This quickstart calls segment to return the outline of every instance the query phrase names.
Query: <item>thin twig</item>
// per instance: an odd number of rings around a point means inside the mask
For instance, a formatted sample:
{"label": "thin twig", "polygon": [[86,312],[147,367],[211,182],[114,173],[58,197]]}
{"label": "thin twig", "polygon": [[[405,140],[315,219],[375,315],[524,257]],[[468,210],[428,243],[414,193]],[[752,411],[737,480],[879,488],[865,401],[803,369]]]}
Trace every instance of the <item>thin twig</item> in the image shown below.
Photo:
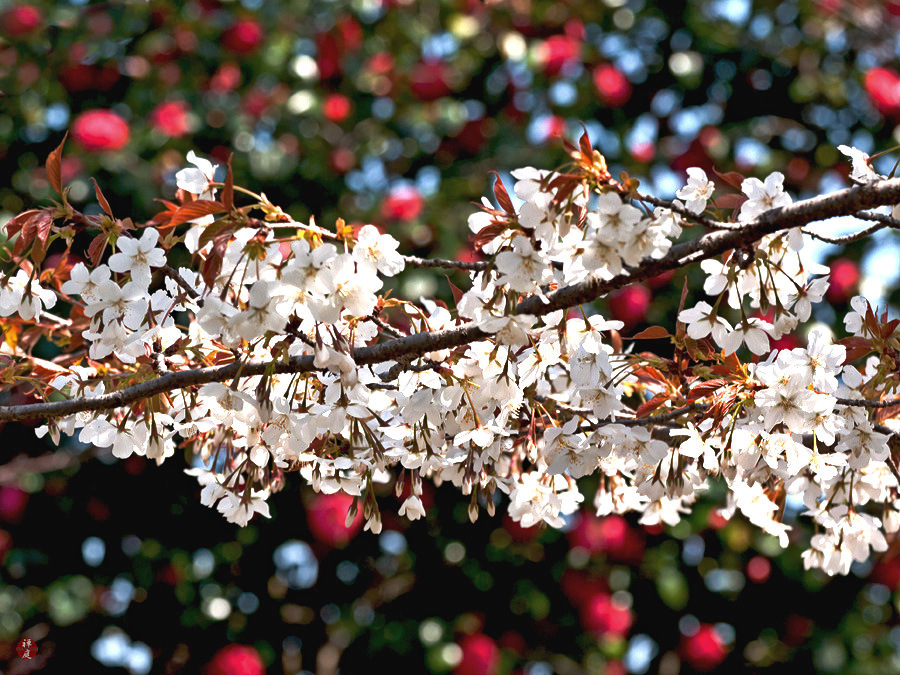
{"label": "thin twig", "polygon": [[684,206],[680,206],[672,201],[663,199],[650,195],[636,193],[635,196],[639,201],[643,201],[653,205],[671,210],[686,219],[714,230],[734,230],[742,228],[744,224],[732,223],[726,223],[711,219],[698,214],[693,213]]}
{"label": "thin twig", "polygon": [[373,314],[366,318],[374,323],[385,333],[393,337],[398,338],[406,337],[406,335],[399,331],[389,324],[385,322]]}
{"label": "thin twig", "polygon": [[885,408],[900,405],[900,398],[880,400],[854,399],[851,399],[836,397],[836,400],[840,405],[875,408]]}
{"label": "thin twig", "polygon": [[161,268],[162,273],[171,279],[193,299],[199,298],[200,294],[195,289],[191,288],[176,270],[167,264]]}
{"label": "thin twig", "polygon": [[814,239],[831,244],[841,245],[851,243],[864,238],[886,227],[886,225],[878,223],[853,234],[847,235],[840,237],[828,237],[814,233],[804,229],[803,233]]}

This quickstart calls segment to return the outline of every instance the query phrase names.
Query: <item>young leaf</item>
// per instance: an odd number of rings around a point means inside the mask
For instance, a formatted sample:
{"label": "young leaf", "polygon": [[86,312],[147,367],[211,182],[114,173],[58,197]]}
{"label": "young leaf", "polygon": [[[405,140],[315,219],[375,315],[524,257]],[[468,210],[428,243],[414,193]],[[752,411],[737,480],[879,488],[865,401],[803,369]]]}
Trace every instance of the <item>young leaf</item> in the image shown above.
{"label": "young leaf", "polygon": [[445,274],[445,278],[447,278],[448,283],[450,286],[454,301],[456,305],[460,302],[464,294],[463,291],[453,284],[448,275]]}
{"label": "young leaf", "polygon": [[873,349],[872,342],[868,339],[855,336],[851,336],[837,341],[836,344],[843,345],[846,349],[846,357],[844,363],[846,365],[860,358],[869,354]]}
{"label": "young leaf", "polygon": [[48,209],[42,209],[25,221],[21,230],[19,238],[16,241],[13,251],[14,255],[18,256],[23,254],[26,249],[34,240],[40,230],[45,228],[49,231],[49,227],[52,222],[52,212]]}
{"label": "young leaf", "polygon": [[651,326],[631,337],[632,340],[647,339],[664,339],[670,336],[668,332],[663,326]]}
{"label": "young leaf", "polygon": [[62,151],[67,135],[67,133],[57,148],[51,152],[47,159],[45,167],[49,183],[58,194],[62,195],[61,165]]}
{"label": "young leaf", "polygon": [[473,244],[474,248],[479,251],[485,246],[508,229],[507,224],[503,222],[494,222],[481,229],[476,235]]}
{"label": "young leaf", "polygon": [[714,173],[727,184],[740,191],[742,184],[746,177],[737,172],[731,172],[721,173],[717,170],[713,169]]}
{"label": "young leaf", "polygon": [[716,206],[725,209],[736,209],[749,199],[745,194],[729,193],[716,199]]}
{"label": "young leaf", "polygon": [[495,180],[493,190],[498,203],[507,214],[514,214],[515,210],[513,204],[505,187],[498,173],[494,171]]}
{"label": "young leaf", "polygon": [[728,383],[728,380],[721,378],[716,378],[699,383],[690,389],[687,400],[691,402],[704,398]]}
{"label": "young leaf", "polygon": [[103,194],[96,180],[92,177],[91,179],[93,182],[95,189],[95,194],[98,202],[101,207],[106,214],[112,218],[113,216],[110,206],[107,200]]}
{"label": "young leaf", "polygon": [[98,265],[108,242],[106,233],[100,233],[92,240],[89,246],[88,251],[89,256],[93,265],[94,266]]}
{"label": "young leaf", "polygon": [[173,227],[204,216],[221,213],[225,211],[225,207],[218,201],[206,200],[196,200],[180,207],[175,212],[166,227]]}
{"label": "young leaf", "polygon": [[635,418],[643,418],[648,416],[666,401],[670,399],[666,396],[658,394],[638,407],[635,413]]}
{"label": "young leaf", "polygon": [[52,216],[47,210],[42,211],[43,217],[38,219],[33,248],[31,258],[35,264],[40,264],[45,259],[47,250],[49,245],[49,238],[53,221]]}
{"label": "young leaf", "polygon": [[27,222],[37,214],[40,212],[36,209],[31,209],[20,214],[11,219],[6,223],[5,227],[8,239],[12,238],[21,231]]}

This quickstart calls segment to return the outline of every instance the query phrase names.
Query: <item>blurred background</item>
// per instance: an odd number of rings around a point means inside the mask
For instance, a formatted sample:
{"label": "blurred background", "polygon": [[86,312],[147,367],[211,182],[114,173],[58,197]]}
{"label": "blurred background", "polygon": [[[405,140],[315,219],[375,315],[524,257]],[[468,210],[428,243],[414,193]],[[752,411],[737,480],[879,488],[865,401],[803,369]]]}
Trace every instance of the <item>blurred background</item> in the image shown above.
{"label": "blurred background", "polygon": [[[89,178],[96,177],[117,216],[147,221],[175,194],[174,175],[191,149],[220,163],[233,151],[235,181],[267,196],[299,220],[374,222],[416,255],[474,259],[466,219],[497,173],[511,187],[510,170],[525,165],[551,169],[566,160],[560,140],[586,131],[617,173],[626,170],[657,196],[672,197],[689,165],[760,176],[782,170],[789,190],[798,198],[845,187],[849,164],[835,147],[843,142],[874,154],[900,141],[900,1],[600,0],[436,0],[104,2],[61,0],[0,4],[0,221],[52,198],[42,162],[69,130],[62,172],[73,203],[88,213],[99,212]],[[452,487],[426,491],[427,518],[414,524],[387,516],[401,502],[384,486],[384,530],[378,537],[343,524],[350,499],[309,493],[295,480],[270,500],[273,517],[238,530],[199,503],[197,484],[178,457],[159,467],[134,457],[122,463],[73,441],[55,454],[24,423],[3,427],[0,473],[0,657],[4,673],[49,672],[241,674],[362,671],[373,667],[461,675],[694,672],[791,667],[807,672],[895,673],[900,667],[900,563],[897,546],[841,579],[803,571],[799,553],[810,533],[798,522],[788,552],[738,517],[726,524],[712,510],[718,491],[674,528],[645,528],[629,517],[574,516],[562,532],[519,528],[502,514],[469,525],[464,501]],[[894,306],[900,298],[897,236],[887,231],[844,248],[817,245],[816,255],[832,267],[831,291],[812,319],[843,335],[840,319],[854,293]],[[596,309],[626,322],[626,332],[673,320],[684,272],[626,288],[596,303]],[[445,277],[411,269],[396,281],[405,297],[451,296]],[[14,645],[25,636],[38,642],[38,658],[19,660]],[[876,160],[878,171],[891,172],[897,153]],[[830,233],[848,233],[854,226],[838,221]]]}

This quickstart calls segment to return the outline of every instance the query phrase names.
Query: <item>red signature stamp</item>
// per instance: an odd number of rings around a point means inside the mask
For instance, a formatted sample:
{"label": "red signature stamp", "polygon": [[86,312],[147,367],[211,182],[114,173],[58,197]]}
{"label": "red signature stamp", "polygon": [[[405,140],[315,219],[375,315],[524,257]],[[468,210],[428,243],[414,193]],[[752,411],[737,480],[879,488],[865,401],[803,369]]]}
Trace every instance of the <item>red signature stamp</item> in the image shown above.
{"label": "red signature stamp", "polygon": [[24,638],[17,643],[16,651],[21,658],[31,660],[37,653],[37,644],[29,638]]}

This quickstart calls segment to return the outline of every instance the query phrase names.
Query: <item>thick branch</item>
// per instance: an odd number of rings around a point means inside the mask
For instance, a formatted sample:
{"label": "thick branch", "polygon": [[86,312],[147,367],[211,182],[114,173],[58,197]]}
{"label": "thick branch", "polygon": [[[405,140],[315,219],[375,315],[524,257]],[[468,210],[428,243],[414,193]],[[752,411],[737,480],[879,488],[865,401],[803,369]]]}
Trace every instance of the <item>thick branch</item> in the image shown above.
{"label": "thick branch", "polygon": [[426,259],[413,256],[402,256],[407,265],[414,267],[456,269],[476,271],[486,270],[490,263],[486,261],[458,261],[439,259]]}
{"label": "thick branch", "polygon": [[[596,277],[548,293],[545,300],[535,295],[520,302],[516,313],[539,316],[593,301],[613,290],[723,253],[731,249],[747,245],[769,234],[833,217],[851,215],[866,209],[900,202],[900,179],[891,179],[853,187],[770,211],[734,230],[720,230],[674,246],[660,259],[647,258],[634,270],[605,281]],[[179,389],[232,379],[237,376],[258,376],[268,373],[284,374],[315,371],[312,355],[294,356],[288,362],[254,361],[173,372],[117,391],[91,398],[76,398],[63,401],[0,407],[0,422],[45,417],[61,417],[80,412],[104,410],[125,406],[146,398]],[[357,364],[366,365],[418,356],[433,351],[453,348],[489,337],[488,333],[470,323],[450,329],[416,334],[357,349],[353,356]]]}

